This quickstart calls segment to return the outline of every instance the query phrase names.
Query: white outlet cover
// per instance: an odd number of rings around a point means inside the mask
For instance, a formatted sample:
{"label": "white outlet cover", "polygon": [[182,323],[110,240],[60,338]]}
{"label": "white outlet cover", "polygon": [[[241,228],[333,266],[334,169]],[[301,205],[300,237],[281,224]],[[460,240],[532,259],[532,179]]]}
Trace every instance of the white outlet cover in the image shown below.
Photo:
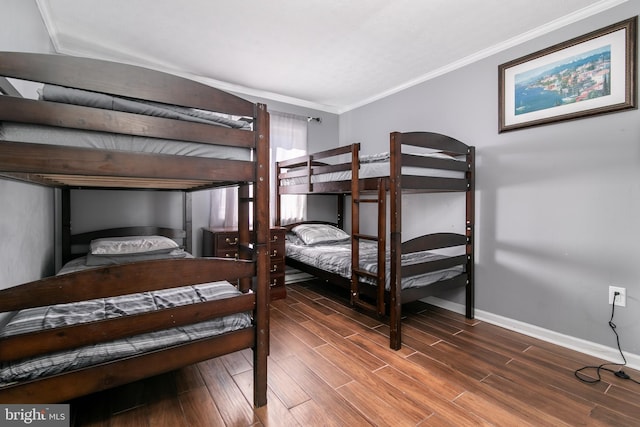
{"label": "white outlet cover", "polygon": [[619,293],[615,300],[615,305],[618,306],[625,307],[626,305],[626,288],[614,286],[609,286],[609,304],[613,304],[614,298],[614,293],[617,292]]}

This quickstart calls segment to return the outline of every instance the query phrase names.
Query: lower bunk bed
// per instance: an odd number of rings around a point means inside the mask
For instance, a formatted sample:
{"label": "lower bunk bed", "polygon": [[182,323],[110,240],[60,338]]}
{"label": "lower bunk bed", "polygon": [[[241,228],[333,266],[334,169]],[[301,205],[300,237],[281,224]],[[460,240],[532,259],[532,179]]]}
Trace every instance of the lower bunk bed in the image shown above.
{"label": "lower bunk bed", "polygon": [[[435,233],[414,238],[401,244],[401,280],[400,305],[438,294],[444,290],[467,287],[470,279],[467,271],[468,259],[465,250],[468,241],[465,235],[453,233]],[[338,224],[319,221],[310,221],[286,225],[286,264],[294,268],[306,272],[327,282],[352,292],[352,245],[351,236],[336,226]],[[385,251],[384,265],[381,269],[384,276],[384,287],[379,287],[374,277],[378,276],[380,262],[377,242],[361,241],[359,245],[359,264],[357,268],[362,272],[358,289],[361,297],[369,300],[373,306],[378,302],[385,302],[378,309],[378,314],[390,315],[394,306],[390,304],[391,298],[391,253],[388,247]]]}
{"label": "lower bunk bed", "polygon": [[[239,292],[237,281],[255,276],[255,264],[250,261],[210,258],[195,258],[181,249],[174,240],[160,235],[164,230],[175,236],[174,230],[148,228],[144,230],[159,232],[151,236],[143,236],[94,238],[100,233],[87,233],[94,236],[86,255],[67,262],[58,275],[0,291],[0,312],[11,313],[0,333],[0,401],[4,403],[56,403],[138,380],[239,350],[256,347],[257,331],[255,320],[258,315],[255,292]],[[265,390],[256,389],[254,398],[266,394],[266,377],[255,382]]]}

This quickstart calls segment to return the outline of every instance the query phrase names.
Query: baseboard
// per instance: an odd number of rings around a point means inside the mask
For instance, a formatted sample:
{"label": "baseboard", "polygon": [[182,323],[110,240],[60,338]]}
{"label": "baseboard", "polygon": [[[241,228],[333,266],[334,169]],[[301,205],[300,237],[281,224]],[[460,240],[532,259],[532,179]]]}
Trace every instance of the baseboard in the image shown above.
{"label": "baseboard", "polygon": [[[583,353],[614,363],[622,363],[622,359],[617,348],[609,347],[574,337],[566,335],[519,321],[480,310],[475,309],[475,318],[482,321],[554,344]],[[435,306],[443,308],[457,313],[464,314],[465,310],[464,305],[452,302],[435,297],[427,297],[424,301]],[[640,355],[631,354],[625,351],[624,355],[627,362],[627,366],[633,369],[640,370]]]}

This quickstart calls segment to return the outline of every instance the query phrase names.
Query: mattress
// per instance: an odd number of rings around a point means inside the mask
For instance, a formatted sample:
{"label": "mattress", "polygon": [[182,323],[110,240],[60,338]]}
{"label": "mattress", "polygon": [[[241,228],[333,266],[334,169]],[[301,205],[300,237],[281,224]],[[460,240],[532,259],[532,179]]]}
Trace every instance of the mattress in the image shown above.
{"label": "mattress", "polygon": [[[334,273],[346,278],[351,278],[351,241],[345,241],[326,244],[305,245],[286,242],[286,256],[322,270]],[[461,265],[451,268],[403,278],[401,284],[401,288],[405,289],[425,286],[435,282],[452,278],[461,274],[465,270]],[[374,274],[377,272],[377,243],[364,241],[360,243],[359,253],[360,257],[360,268]],[[442,254],[426,251],[402,255],[402,265],[409,265],[446,258]],[[385,289],[390,291],[390,267],[389,252],[388,250],[385,270],[386,276]],[[362,279],[363,282],[374,283],[369,279]]]}
{"label": "mattress", "polygon": [[[247,148],[220,145],[202,144],[194,142],[91,131],[20,123],[0,122],[0,140],[8,140],[17,142],[49,144],[55,145],[135,152],[191,156],[221,159],[251,161],[251,150]],[[42,100],[145,115],[200,123],[237,129],[251,130],[252,126],[249,122],[217,113],[203,110],[137,100],[46,84],[39,92]]]}
{"label": "mattress", "polygon": [[121,97],[72,88],[46,84],[39,90],[40,98],[45,101],[62,103],[139,114],[208,124],[231,128],[250,130],[252,125],[247,121],[241,118],[204,110]]}
{"label": "mattress", "polygon": [[[390,156],[388,152],[384,152],[371,155],[364,155],[360,157],[359,179],[369,178],[386,177],[390,176]],[[421,176],[449,178],[456,178],[460,179],[465,177],[464,172],[433,168],[416,167],[402,166],[401,171],[402,175]],[[351,180],[352,174],[351,170],[341,171],[312,175],[311,180],[312,183],[346,181]],[[308,183],[307,176],[302,177],[286,178],[280,181],[281,186],[304,184]],[[410,153],[419,156],[445,159],[459,161],[463,162],[464,160],[439,153]]]}
{"label": "mattress", "polygon": [[[147,333],[136,336],[21,360],[0,363],[0,385],[56,374],[129,356],[249,327],[253,324],[250,313],[239,313],[190,325]],[[22,310],[13,317],[0,333],[0,337],[8,336],[50,328],[71,325],[189,304],[234,297],[241,294],[230,282],[220,281],[176,288],[108,298]],[[61,273],[76,271],[81,268],[81,261],[76,260],[67,268],[62,268]]]}

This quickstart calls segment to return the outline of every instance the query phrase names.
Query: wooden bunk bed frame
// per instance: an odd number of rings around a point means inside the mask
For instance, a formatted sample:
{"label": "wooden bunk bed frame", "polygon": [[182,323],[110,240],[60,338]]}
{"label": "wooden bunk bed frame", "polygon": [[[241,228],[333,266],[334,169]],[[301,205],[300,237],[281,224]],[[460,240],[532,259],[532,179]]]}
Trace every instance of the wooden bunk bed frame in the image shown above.
{"label": "wooden bunk bed frame", "polygon": [[[31,142],[0,141],[0,177],[62,189],[63,259],[70,259],[73,244],[97,235],[71,236],[69,190],[79,188],[180,190],[188,201],[190,192],[222,186],[239,186],[239,247],[252,248],[241,252],[241,259],[195,258],[148,261],[102,267],[52,277],[0,290],[0,313],[35,307],[129,294],[223,280],[238,283],[242,292],[240,296],[96,322],[52,329],[0,339],[0,362],[4,362],[197,322],[230,314],[248,312],[252,314],[252,327],[48,377],[0,386],[0,400],[4,403],[50,403],[59,402],[161,373],[242,349],[253,348],[254,406],[266,405],[269,326],[269,117],[265,104],[255,104],[233,95],[191,80],[144,68],[98,60],[57,55],[0,52],[0,122],[23,123],[246,148],[253,152],[253,160],[237,160],[73,147]],[[233,129],[214,125],[23,98],[9,83],[8,78],[70,87],[111,95],[211,111],[250,118],[253,124],[250,130]],[[186,231],[119,229],[115,234],[156,232],[186,239],[188,249],[191,243],[190,204],[185,209]],[[249,230],[249,215],[253,215],[253,231]],[[249,186],[253,186],[253,195],[249,198]]]}
{"label": "wooden bunk bed frame", "polygon": [[[465,316],[471,319],[474,315],[474,237],[475,215],[475,148],[445,135],[429,132],[392,132],[390,136],[390,171],[388,176],[360,178],[359,143],[276,163],[278,197],[276,211],[276,225],[280,225],[280,196],[290,194],[338,194],[338,226],[343,229],[345,197],[351,196],[351,266],[358,266],[358,242],[365,240],[377,241],[378,247],[376,286],[362,285],[359,278],[370,275],[356,267],[348,278],[287,258],[288,265],[350,290],[352,304],[389,317],[390,333],[390,348],[401,349],[401,330],[402,304],[437,294],[441,291],[458,287],[465,287]],[[405,193],[461,192],[465,193],[465,234],[449,233],[429,234],[402,242],[402,198]],[[456,266],[465,266],[463,274],[422,287],[402,289],[401,282],[404,277]],[[410,266],[401,266],[401,255],[414,252],[434,250],[464,246],[464,254]],[[360,234],[360,205],[369,202],[378,204],[377,236]],[[442,177],[403,174],[403,167],[456,171],[464,177]],[[432,150],[455,157],[464,156],[465,161],[408,154],[417,149]],[[385,290],[385,249],[388,237],[390,241],[390,291]],[[318,178],[321,174],[350,171],[350,177],[324,181]],[[387,194],[390,201],[390,232],[386,230]],[[300,223],[284,225],[290,230]],[[297,183],[284,183],[297,178]]]}

